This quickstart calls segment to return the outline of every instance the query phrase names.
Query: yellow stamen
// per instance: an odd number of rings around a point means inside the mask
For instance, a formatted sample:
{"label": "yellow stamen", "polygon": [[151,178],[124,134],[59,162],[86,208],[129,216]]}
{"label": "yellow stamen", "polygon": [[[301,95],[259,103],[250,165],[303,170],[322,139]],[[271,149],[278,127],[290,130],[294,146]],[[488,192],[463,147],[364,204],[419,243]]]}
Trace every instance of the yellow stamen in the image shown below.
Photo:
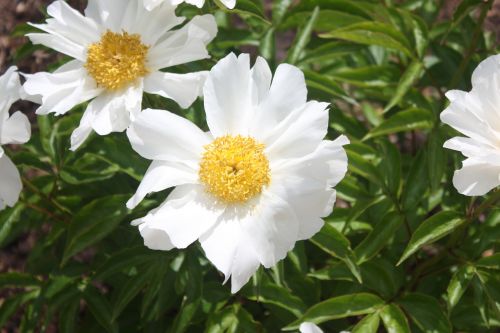
{"label": "yellow stamen", "polygon": [[210,144],[206,146],[200,165],[199,176],[207,191],[225,203],[243,203],[254,197],[262,192],[263,187],[270,184],[270,173],[269,162],[264,153],[265,146],[259,143],[251,137],[225,135],[216,139]]}
{"label": "yellow stamen", "polygon": [[100,41],[89,46],[85,67],[90,75],[94,78],[98,85],[109,90],[117,90],[135,81],[137,78],[145,76],[148,72],[146,65],[146,58],[149,47],[141,43],[140,35],[136,34],[128,34],[126,31],[121,34],[108,31],[102,36]]}

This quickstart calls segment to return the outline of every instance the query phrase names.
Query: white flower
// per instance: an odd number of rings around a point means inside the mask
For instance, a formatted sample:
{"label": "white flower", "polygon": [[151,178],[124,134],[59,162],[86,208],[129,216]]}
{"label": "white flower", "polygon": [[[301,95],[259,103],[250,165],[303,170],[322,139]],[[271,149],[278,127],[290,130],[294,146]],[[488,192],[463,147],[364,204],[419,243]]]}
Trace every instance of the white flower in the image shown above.
{"label": "white flower", "polygon": [[483,195],[500,185],[500,54],[486,59],[476,68],[472,76],[472,90],[468,92],[454,90],[447,92],[446,96],[451,102],[448,108],[441,113],[441,120],[466,136],[467,137],[454,137],[445,143],[443,147],[463,152],[461,153],[468,158],[463,163],[462,169],[455,171],[453,182],[458,191],[464,195],[475,196]]}
{"label": "white flower", "polygon": [[153,160],[136,193],[127,204],[130,209],[134,207],[149,193],[177,186],[162,205],[134,223],[138,225],[146,246],[152,249],[163,250],[186,247],[198,239],[208,259],[228,278],[232,276],[232,292],[239,291],[261,264],[269,268],[285,257],[297,241],[309,238],[321,229],[324,223],[321,218],[329,215],[332,211],[336,193],[332,187],[342,179],[347,169],[347,158],[343,147],[349,140],[343,136],[334,141],[322,141],[328,129],[328,104],[314,101],[307,102],[307,92],[304,75],[298,68],[285,64],[278,67],[274,79],[265,59],[259,58],[251,70],[249,54],[237,56],[230,54],[213,67],[204,86],[205,111],[210,132],[205,133],[189,121],[167,111],[144,110],[127,131],[132,147],[143,157]]}
{"label": "white flower", "polygon": [[[165,2],[167,2],[173,5],[177,5],[184,2],[188,4],[191,4],[196,6],[200,8],[203,7],[205,0],[143,0],[145,5],[148,10],[151,10],[155,8],[161,4]],[[230,9],[234,9],[236,2],[236,0],[220,0],[224,5]]]}
{"label": "white flower", "polygon": [[209,57],[206,46],[216,35],[217,27],[212,15],[197,16],[177,31],[171,29],[183,22],[185,18],[175,17],[175,7],[169,4],[163,4],[154,11],[147,11],[141,0],[89,0],[84,16],[62,1],[56,1],[48,7],[48,13],[51,17],[46,24],[32,25],[46,32],[28,34],[33,43],[42,44],[74,58],[53,73],[40,73],[28,75],[24,88],[31,100],[41,104],[37,114],[46,114],[53,112],[60,116],[79,104],[91,100],[82,118],[79,128],[74,131],[71,138],[73,150],[80,146],[93,130],[100,135],[123,131],[127,128],[130,122],[141,110],[143,91],[173,99],[183,108],[190,106],[200,94],[207,72],[177,74],[159,71],[161,69]]}
{"label": "white flower", "polygon": [[[0,76],[0,145],[8,144],[19,144],[27,142],[29,140],[31,133],[30,123],[27,117],[19,111],[9,116],[9,110],[14,102],[20,98],[21,87],[16,67],[10,67],[4,75]],[[0,209],[4,209],[6,205],[12,207],[18,200],[22,187],[20,175],[16,167],[5,153],[2,147],[0,146]]]}
{"label": "white flower", "polygon": [[305,322],[301,324],[299,328],[300,333],[323,333],[323,332],[318,326],[313,323],[309,322]]}

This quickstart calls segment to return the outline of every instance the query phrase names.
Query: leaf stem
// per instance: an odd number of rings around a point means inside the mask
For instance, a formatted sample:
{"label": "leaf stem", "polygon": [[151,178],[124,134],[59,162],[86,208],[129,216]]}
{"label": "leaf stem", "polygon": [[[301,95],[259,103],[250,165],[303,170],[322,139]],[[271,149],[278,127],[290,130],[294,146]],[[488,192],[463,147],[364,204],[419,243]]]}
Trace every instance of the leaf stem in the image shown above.
{"label": "leaf stem", "polygon": [[67,214],[71,216],[72,214],[68,209],[59,203],[53,198],[50,197],[41,191],[33,184],[27,179],[24,177],[22,177],[22,183],[30,190],[34,193],[38,195],[53,206],[62,212]]}

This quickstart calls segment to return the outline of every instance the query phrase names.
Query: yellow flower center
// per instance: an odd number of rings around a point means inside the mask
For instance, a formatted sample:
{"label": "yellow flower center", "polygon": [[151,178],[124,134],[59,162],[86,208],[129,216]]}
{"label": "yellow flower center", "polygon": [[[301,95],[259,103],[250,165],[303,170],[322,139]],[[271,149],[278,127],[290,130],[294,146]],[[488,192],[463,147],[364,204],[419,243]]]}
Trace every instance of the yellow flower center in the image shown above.
{"label": "yellow flower center", "polygon": [[149,47],[141,43],[140,35],[136,34],[121,33],[115,33],[108,30],[102,37],[100,41],[89,46],[87,59],[85,67],[90,75],[94,78],[98,85],[109,90],[117,90],[135,81],[137,78],[145,76],[148,72],[146,65],[146,58]]}
{"label": "yellow flower center", "polygon": [[270,181],[270,173],[269,162],[264,153],[265,146],[259,143],[251,137],[225,135],[216,139],[211,143],[205,146],[205,150],[200,165],[199,176],[201,181],[205,186],[207,191],[225,203],[243,203],[254,197],[262,192],[263,187],[269,185]]}

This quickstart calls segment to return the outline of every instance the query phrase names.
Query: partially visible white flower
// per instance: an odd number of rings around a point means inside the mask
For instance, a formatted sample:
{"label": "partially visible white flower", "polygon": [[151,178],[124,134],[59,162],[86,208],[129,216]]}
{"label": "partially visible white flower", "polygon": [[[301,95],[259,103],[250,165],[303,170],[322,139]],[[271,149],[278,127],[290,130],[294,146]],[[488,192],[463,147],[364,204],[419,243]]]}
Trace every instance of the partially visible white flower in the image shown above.
{"label": "partially visible white flower", "polygon": [[204,88],[205,111],[210,132],[206,133],[189,121],[167,111],[145,109],[127,131],[132,147],[145,158],[153,160],[136,193],[127,204],[132,209],[149,193],[177,186],[162,205],[134,223],[138,225],[146,246],[158,250],[187,247],[198,239],[207,257],[231,282],[232,292],[236,292],[245,284],[261,264],[268,268],[273,266],[293,249],[296,241],[310,238],[321,229],[324,223],[322,218],[331,214],[336,197],[334,187],[344,176],[347,170],[347,157],[343,145],[350,143],[344,135],[331,142],[324,140],[328,127],[328,104],[314,101],[307,102],[307,90],[303,73],[296,67],[285,64],[279,66],[273,78],[270,68],[264,59],[259,57],[252,69],[248,53],[237,57],[231,53],[212,68]]}
{"label": "partially visible white flower", "polygon": [[446,96],[451,102],[448,108],[441,113],[441,120],[466,136],[464,137],[455,137],[449,140],[444,144],[445,148],[461,151],[463,155],[468,158],[463,161],[462,169],[455,171],[453,183],[457,190],[464,195],[473,196],[483,195],[500,185],[500,54],[488,58],[479,64],[472,76],[472,90],[468,92],[454,90],[447,92]]}
{"label": "partially visible white flower", "polygon": [[[167,2],[173,5],[177,5],[184,2],[188,4],[191,4],[196,6],[200,8],[203,7],[205,0],[143,0],[145,5],[148,10],[151,10],[155,8],[164,2]],[[234,9],[236,2],[236,0],[220,0],[224,5],[230,9]]]}
{"label": "partially visible white flower", "polygon": [[22,144],[29,140],[31,133],[31,129],[29,121],[25,115],[18,111],[9,116],[9,110],[14,102],[20,98],[21,87],[16,67],[10,67],[4,75],[0,76],[0,209],[4,209],[6,205],[11,207],[17,202],[22,188],[22,184],[19,172],[13,163],[5,153],[1,145],[10,144]]}
{"label": "partially visible white flower", "polygon": [[162,69],[210,57],[205,46],[216,36],[217,28],[213,15],[197,16],[181,28],[172,30],[185,20],[175,15],[175,7],[168,3],[163,4],[154,11],[148,11],[141,0],[89,0],[84,16],[62,0],[51,3],[47,10],[50,17],[45,24],[32,24],[47,33],[32,33],[27,35],[33,43],[44,45],[74,58],[53,73],[39,73],[28,76],[24,88],[31,100],[41,104],[37,111],[38,115],[52,113],[63,115],[78,104],[91,100],[81,120],[79,128],[74,131],[71,138],[71,150],[79,147],[93,130],[100,135],[123,131],[127,128],[131,120],[140,112],[143,92],[160,95],[174,100],[183,108],[189,107],[201,93],[201,89],[206,78],[207,71],[184,74],[178,74],[160,71]]}
{"label": "partially visible white flower", "polygon": [[301,324],[299,328],[300,333],[323,333],[323,332],[318,326],[313,323],[309,322],[305,322]]}

